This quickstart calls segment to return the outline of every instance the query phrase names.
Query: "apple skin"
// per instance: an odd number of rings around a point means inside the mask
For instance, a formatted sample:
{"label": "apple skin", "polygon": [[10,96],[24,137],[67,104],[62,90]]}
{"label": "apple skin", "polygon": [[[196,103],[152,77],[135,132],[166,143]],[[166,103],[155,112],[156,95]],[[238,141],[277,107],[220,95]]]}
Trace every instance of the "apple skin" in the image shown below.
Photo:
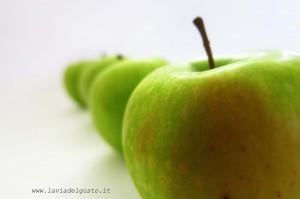
{"label": "apple skin", "polygon": [[116,64],[106,70],[97,77],[92,87],[91,96],[90,107],[92,118],[97,129],[101,136],[114,148],[122,154],[122,146],[121,137],[123,116],[128,99],[135,88],[143,78],[156,69],[166,65],[168,63],[164,60],[159,58],[150,58],[152,59],[136,60],[127,60]]}
{"label": "apple skin", "polygon": [[111,66],[118,62],[123,60],[123,57],[118,55],[114,55],[116,56],[112,56],[104,57],[98,61],[92,62],[86,65],[80,74],[79,79],[79,90],[81,98],[85,106],[88,106],[89,102],[89,97],[91,90],[92,85],[97,76],[98,75],[106,69]]}
{"label": "apple skin", "polygon": [[256,54],[220,59],[216,59],[217,68],[209,70],[206,61],[194,62],[188,66],[180,68],[174,68],[165,67],[152,73],[140,83],[131,96],[126,109],[123,124],[123,144],[124,156],[132,178],[143,199],[181,199],[185,198],[222,199],[268,199],[276,198],[293,199],[300,198],[300,64],[300,56],[274,51],[267,51]]}

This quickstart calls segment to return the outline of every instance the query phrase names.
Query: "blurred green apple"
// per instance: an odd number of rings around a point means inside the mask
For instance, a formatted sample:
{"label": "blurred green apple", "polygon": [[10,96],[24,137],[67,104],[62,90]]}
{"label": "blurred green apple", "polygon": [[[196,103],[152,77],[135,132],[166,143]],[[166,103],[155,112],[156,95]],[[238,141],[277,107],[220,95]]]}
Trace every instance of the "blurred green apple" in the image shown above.
{"label": "blurred green apple", "polygon": [[79,89],[79,78],[81,73],[84,68],[90,61],[84,60],[85,61],[75,62],[71,64],[65,69],[63,79],[64,86],[69,96],[81,107],[85,107],[85,105],[84,101],[81,97]]}
{"label": "blurred green apple", "polygon": [[87,105],[89,104],[89,98],[92,85],[97,76],[107,68],[120,61],[124,58],[120,55],[116,55],[114,56],[106,56],[99,60],[94,62],[92,62],[86,65],[80,74],[79,79],[79,86],[80,96],[84,104]]}
{"label": "blurred green apple", "polygon": [[90,102],[90,108],[93,120],[98,131],[107,142],[118,151],[122,152],[121,136],[123,115],[128,99],[135,88],[143,78],[156,69],[166,65],[167,61],[157,58],[152,59],[136,60],[127,60],[120,63],[117,63],[113,66],[107,69],[97,77],[92,87]]}

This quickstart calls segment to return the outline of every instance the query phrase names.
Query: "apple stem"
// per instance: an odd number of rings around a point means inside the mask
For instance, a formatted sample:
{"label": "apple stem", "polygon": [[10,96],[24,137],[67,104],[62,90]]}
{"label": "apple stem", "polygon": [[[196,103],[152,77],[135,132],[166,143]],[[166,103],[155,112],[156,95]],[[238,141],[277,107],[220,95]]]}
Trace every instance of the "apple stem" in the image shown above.
{"label": "apple stem", "polygon": [[121,60],[125,58],[124,57],[122,54],[117,54],[117,59]]}
{"label": "apple stem", "polygon": [[211,69],[215,68],[215,64],[211,49],[210,45],[205,28],[205,26],[202,18],[200,17],[196,17],[193,21],[194,24],[198,30],[201,35],[203,42],[204,47],[207,55],[208,56],[208,60],[210,69]]}

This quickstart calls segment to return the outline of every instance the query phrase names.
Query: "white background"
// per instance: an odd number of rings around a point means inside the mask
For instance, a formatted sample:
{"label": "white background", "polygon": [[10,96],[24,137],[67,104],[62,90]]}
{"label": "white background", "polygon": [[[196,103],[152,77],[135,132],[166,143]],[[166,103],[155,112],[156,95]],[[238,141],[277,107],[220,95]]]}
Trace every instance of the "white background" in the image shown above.
{"label": "white background", "polygon": [[[200,15],[205,19],[214,54],[233,54],[252,49],[277,49],[300,52],[300,3],[296,0],[229,0],[225,1],[209,0],[154,0],[150,1],[134,0],[129,1],[103,0],[0,0],[0,151],[0,198],[77,198],[73,195],[31,195],[31,188],[66,187],[95,188],[110,187],[112,194],[102,198],[115,199],[135,199],[139,197],[128,175],[122,158],[102,141],[92,126],[88,113],[79,109],[66,97],[61,84],[62,69],[71,61],[79,59],[99,56],[102,52],[113,53],[121,53],[136,58],[150,56],[162,56],[174,63],[187,61],[204,55],[200,38],[192,23],[193,17]],[[78,198],[96,198],[95,195],[78,196]]]}

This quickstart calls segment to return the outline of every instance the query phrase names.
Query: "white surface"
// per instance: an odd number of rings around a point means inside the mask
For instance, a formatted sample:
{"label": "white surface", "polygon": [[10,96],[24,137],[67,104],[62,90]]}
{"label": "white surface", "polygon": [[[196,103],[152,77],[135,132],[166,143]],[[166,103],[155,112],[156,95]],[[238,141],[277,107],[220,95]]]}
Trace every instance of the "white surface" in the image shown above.
{"label": "white surface", "polygon": [[[160,55],[169,59],[173,62],[181,62],[204,55],[200,39],[191,22],[196,15],[201,15],[205,19],[214,54],[235,53],[250,49],[272,48],[300,52],[300,4],[298,0],[230,0],[226,1],[206,0],[188,0],[184,1],[166,0],[143,1],[139,0],[124,1],[106,0],[0,0],[0,92],[0,198],[74,198],[69,195],[31,195],[31,188],[64,187],[95,188],[110,187],[112,194],[107,195],[107,199],[132,199],[139,198],[129,178],[123,160],[98,137],[92,126],[88,114],[76,108],[62,91],[60,78],[66,63],[80,58],[97,56],[105,50],[109,53],[120,52],[133,57]],[[93,195],[82,195],[78,198],[98,198]]]}
{"label": "white surface", "polygon": [[[35,79],[36,83],[29,83],[23,80],[18,80],[19,85],[15,87],[4,88],[1,86],[5,94],[4,101],[1,101],[1,110],[0,119],[1,123],[0,156],[0,180],[1,198],[94,198],[128,198],[132,199],[139,198],[131,182],[126,170],[123,159],[100,139],[93,127],[88,113],[79,109],[69,101],[59,84],[59,79],[50,78],[42,79]],[[68,194],[32,194],[30,189],[40,188],[44,188],[48,190],[48,187],[55,188],[80,188],[84,189],[93,188],[111,188],[111,194],[107,194],[102,197],[98,195],[88,194],[84,195]]]}

